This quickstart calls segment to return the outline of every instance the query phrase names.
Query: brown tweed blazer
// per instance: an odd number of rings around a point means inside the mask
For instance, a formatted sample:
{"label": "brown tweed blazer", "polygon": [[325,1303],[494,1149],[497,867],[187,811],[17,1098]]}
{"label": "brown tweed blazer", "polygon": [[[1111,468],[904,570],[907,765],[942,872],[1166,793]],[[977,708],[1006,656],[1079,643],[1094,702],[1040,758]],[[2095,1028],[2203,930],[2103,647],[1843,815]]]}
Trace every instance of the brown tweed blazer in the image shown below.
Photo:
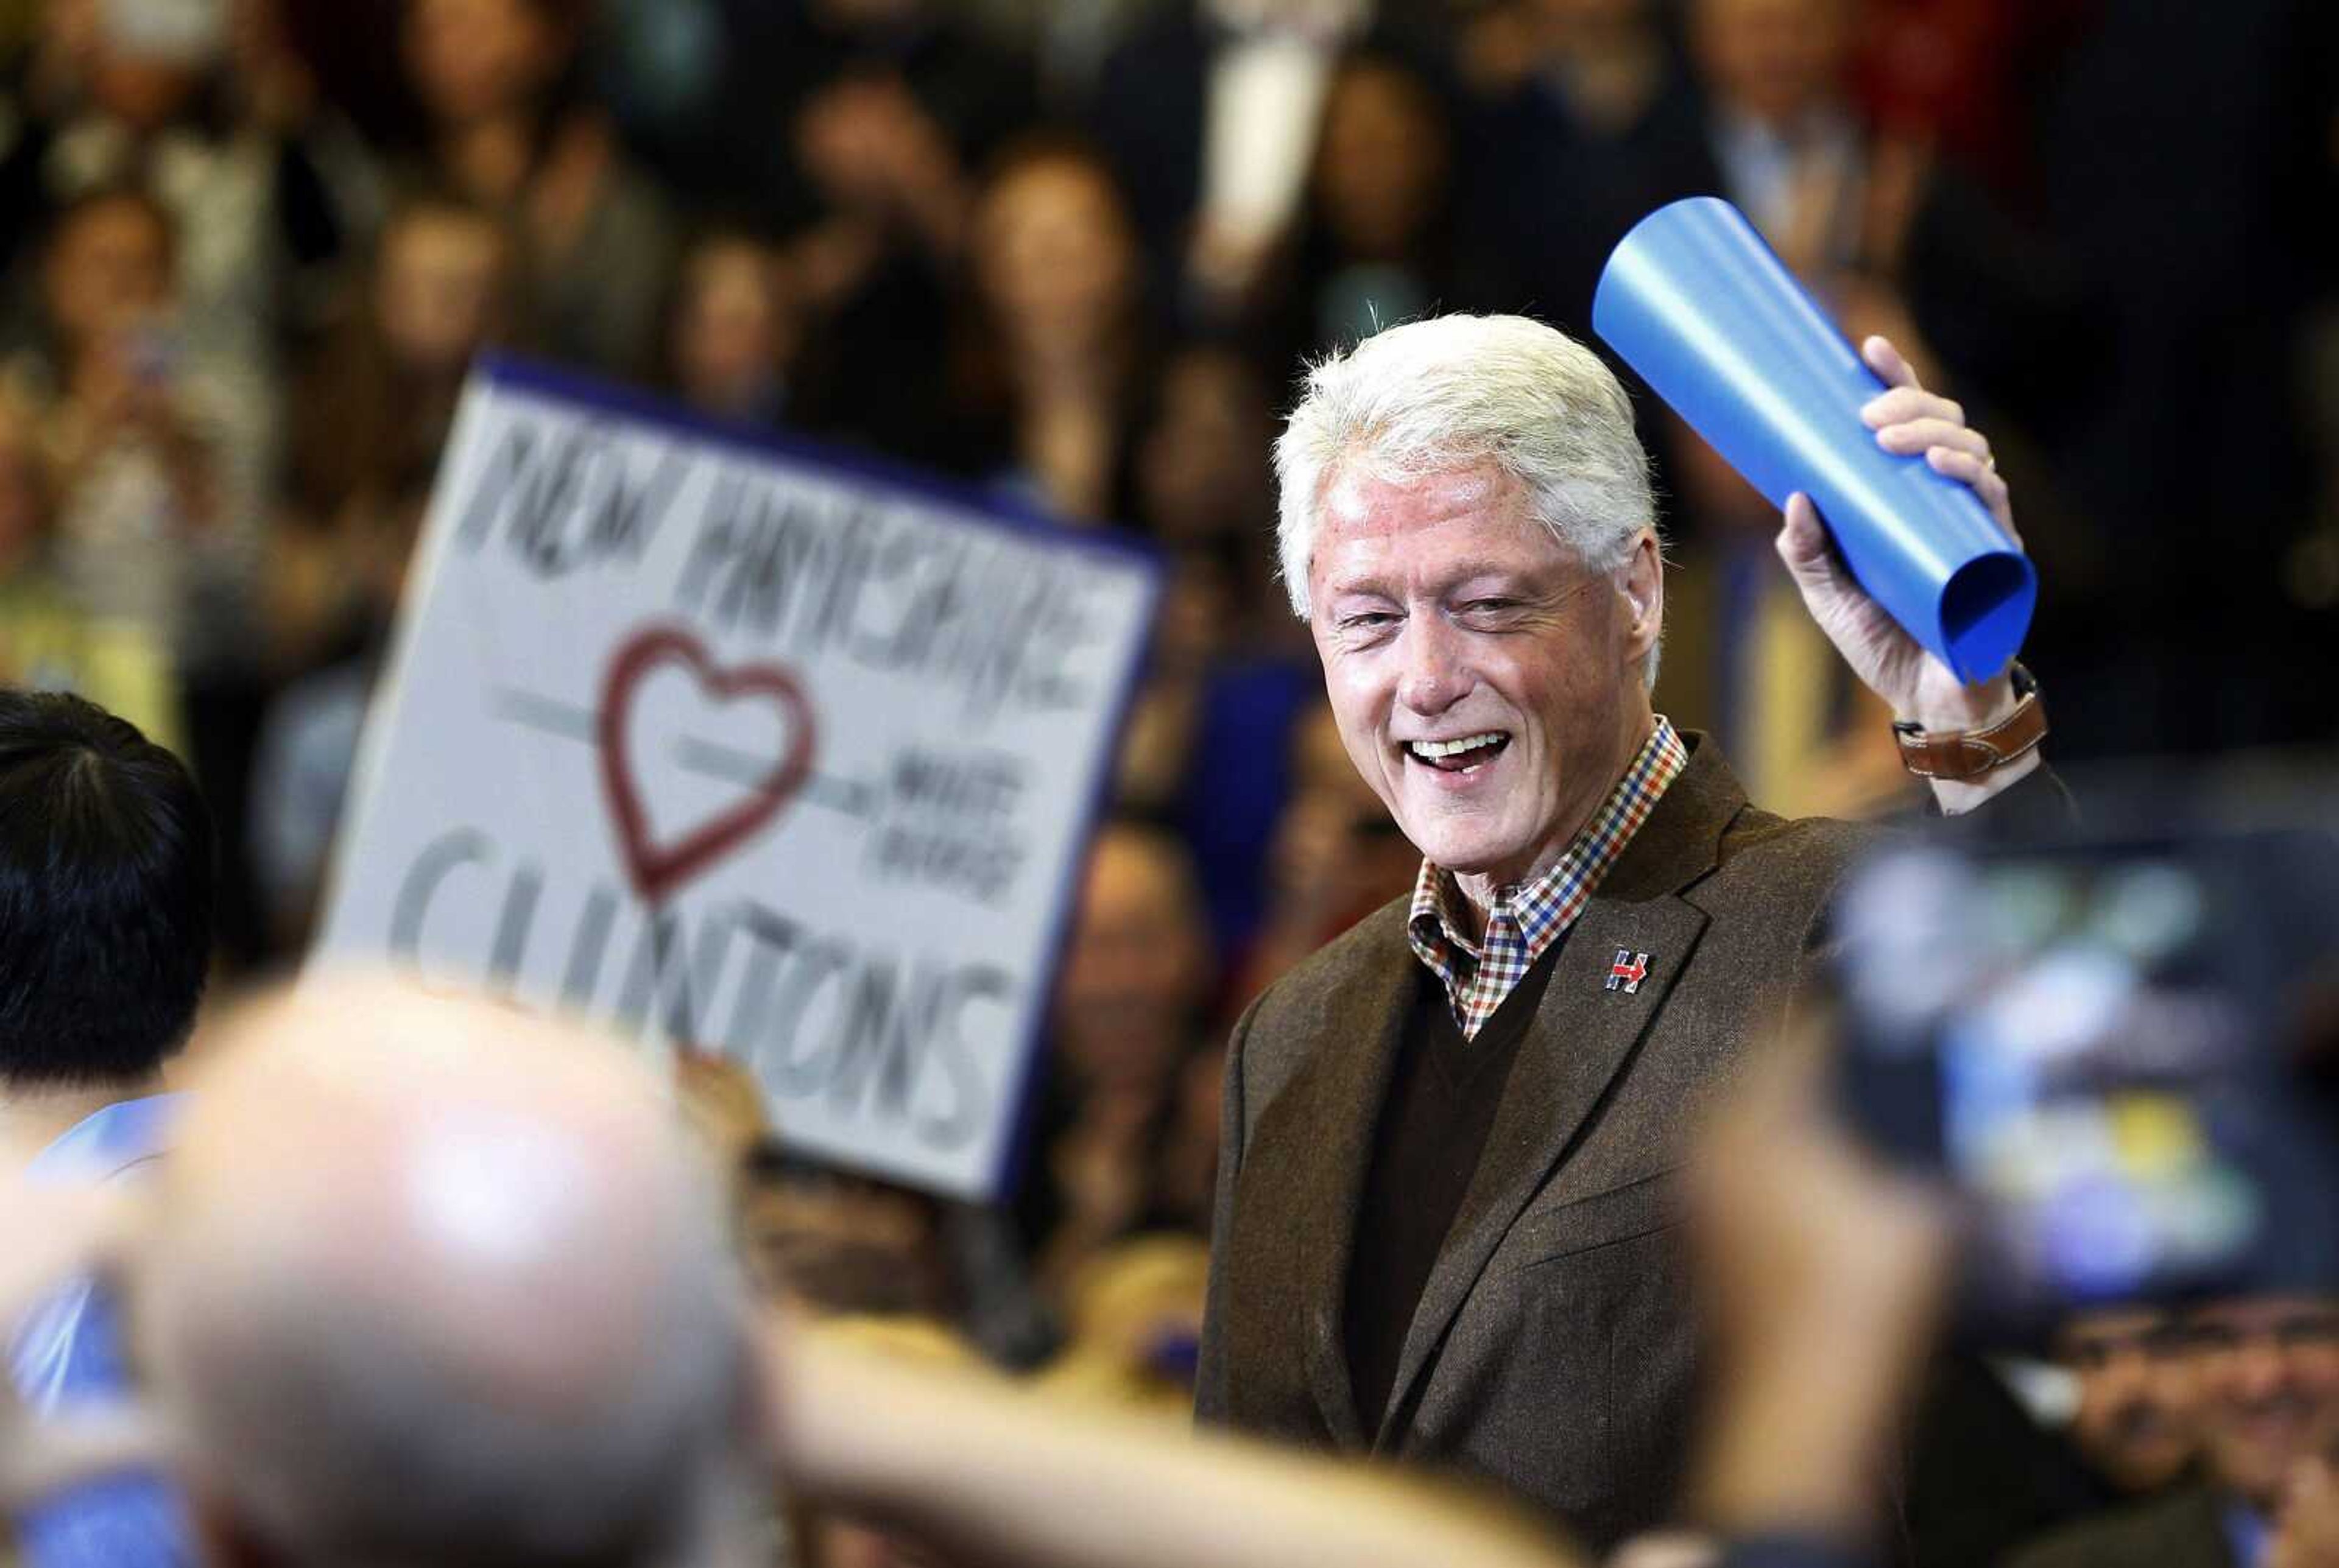
{"label": "brown tweed blazer", "polygon": [[[1752,808],[1713,743],[1696,737],[1690,764],[1612,868],[1569,935],[1514,1068],[1474,1178],[1426,1286],[1380,1428],[1363,1429],[1349,1388],[1342,1317],[1358,1208],[1403,1020],[1425,971],[1406,943],[1405,900],[1377,912],[1270,988],[1237,1025],[1229,1051],[1209,1301],[1197,1386],[1199,1419],[1318,1447],[1382,1455],[1483,1476],[1555,1515],[1599,1550],[1672,1514],[1691,1436],[1698,1343],[1673,1184],[1694,1104],[1731,1075],[1803,967],[1829,894],[1870,830],[1823,821],[1788,822]],[[1604,988],[1618,949],[1648,954],[1648,974],[1635,994]]]}

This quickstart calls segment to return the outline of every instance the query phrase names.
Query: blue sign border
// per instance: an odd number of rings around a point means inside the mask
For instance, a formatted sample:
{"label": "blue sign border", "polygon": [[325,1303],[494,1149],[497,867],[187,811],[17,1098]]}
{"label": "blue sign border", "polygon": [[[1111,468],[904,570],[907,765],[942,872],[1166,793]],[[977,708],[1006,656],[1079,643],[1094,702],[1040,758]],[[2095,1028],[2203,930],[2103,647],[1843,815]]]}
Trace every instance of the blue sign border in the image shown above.
{"label": "blue sign border", "polygon": [[497,350],[482,354],[474,362],[474,373],[499,390],[551,397],[696,439],[765,454],[976,514],[975,520],[1140,564],[1153,572],[1157,592],[1166,576],[1163,553],[1148,540],[1105,527],[1076,528],[1013,496],[931,472],[889,457],[824,442],[802,435],[700,413],[659,394]]}

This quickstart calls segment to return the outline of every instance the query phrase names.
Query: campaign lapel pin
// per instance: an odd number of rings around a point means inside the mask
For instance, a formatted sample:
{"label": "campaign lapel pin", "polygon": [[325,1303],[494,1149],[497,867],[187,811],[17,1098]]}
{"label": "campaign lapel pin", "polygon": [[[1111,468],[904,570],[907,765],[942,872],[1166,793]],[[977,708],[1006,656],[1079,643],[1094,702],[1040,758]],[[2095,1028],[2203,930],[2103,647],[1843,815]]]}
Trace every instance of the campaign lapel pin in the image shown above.
{"label": "campaign lapel pin", "polygon": [[1636,993],[1648,974],[1651,954],[1644,952],[1636,952],[1630,949],[1618,948],[1606,979],[1604,989],[1611,991],[1621,991],[1628,995]]}

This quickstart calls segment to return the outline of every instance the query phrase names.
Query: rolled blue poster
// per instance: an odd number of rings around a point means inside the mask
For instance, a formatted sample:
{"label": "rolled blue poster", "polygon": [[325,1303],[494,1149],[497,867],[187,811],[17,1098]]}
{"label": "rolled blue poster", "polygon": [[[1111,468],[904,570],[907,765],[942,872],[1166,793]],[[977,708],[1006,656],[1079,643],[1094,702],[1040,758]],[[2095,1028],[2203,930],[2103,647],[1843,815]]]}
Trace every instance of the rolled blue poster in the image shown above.
{"label": "rolled blue poster", "polygon": [[2036,571],[1969,486],[1935,473],[1922,457],[1885,453],[1859,412],[1884,386],[1736,207],[1714,197],[1673,202],[1641,221],[1615,248],[1595,291],[1594,328],[1736,470],[1777,507],[1796,490],[1809,493],[1858,582],[1907,632],[1969,684],[1994,676],[2018,652],[2035,606]]}

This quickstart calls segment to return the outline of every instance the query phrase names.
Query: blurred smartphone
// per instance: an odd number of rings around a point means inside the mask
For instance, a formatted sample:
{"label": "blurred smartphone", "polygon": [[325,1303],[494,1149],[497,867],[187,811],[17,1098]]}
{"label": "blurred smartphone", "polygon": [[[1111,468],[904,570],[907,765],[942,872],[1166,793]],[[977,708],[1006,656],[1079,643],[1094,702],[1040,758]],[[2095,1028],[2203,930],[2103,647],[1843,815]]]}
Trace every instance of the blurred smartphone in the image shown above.
{"label": "blurred smartphone", "polygon": [[1961,1303],[1969,1325],[2032,1331],[2078,1307],[2258,1289],[2339,1287],[2339,1137],[2302,1066],[2317,982],[2329,976],[2339,899],[2339,843],[2322,833],[2254,832],[2007,848],[1914,846],[1883,855],[1856,873],[1838,910],[1842,1097],[1853,1124],[1892,1159],[1945,1178],[1965,1202],[1969,1247]]}

